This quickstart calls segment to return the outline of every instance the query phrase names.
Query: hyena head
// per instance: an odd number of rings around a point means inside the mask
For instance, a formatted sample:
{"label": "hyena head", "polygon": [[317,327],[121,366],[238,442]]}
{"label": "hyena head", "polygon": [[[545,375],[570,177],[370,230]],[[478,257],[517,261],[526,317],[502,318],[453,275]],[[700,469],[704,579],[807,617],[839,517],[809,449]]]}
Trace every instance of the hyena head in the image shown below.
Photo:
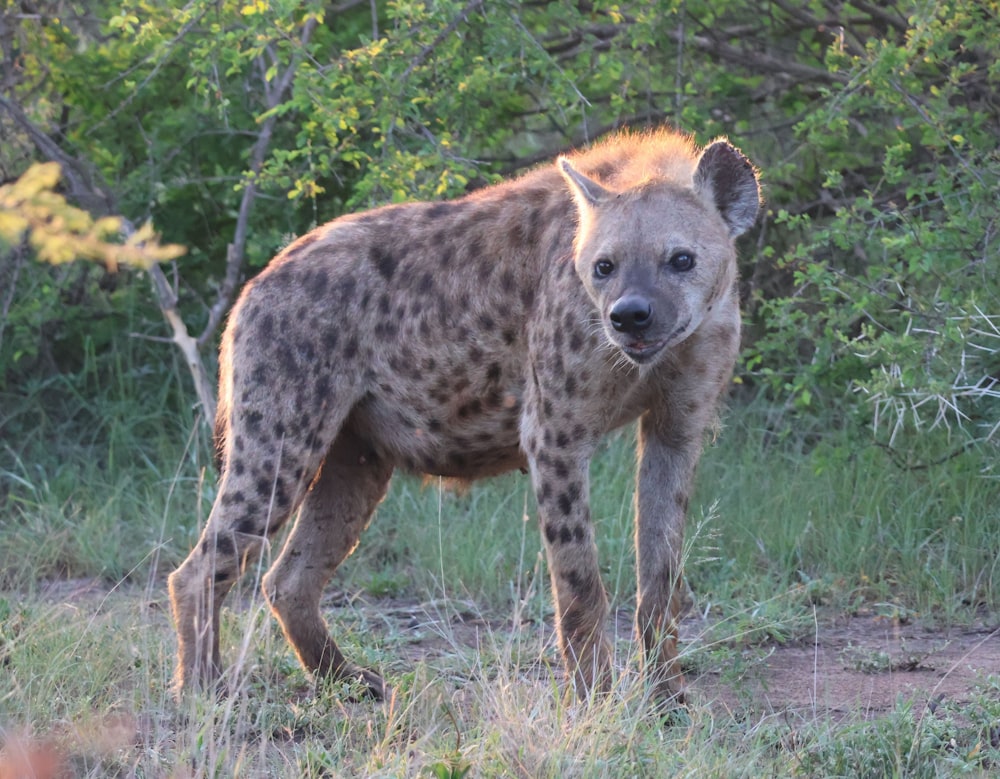
{"label": "hyena head", "polygon": [[755,169],[745,156],[723,139],[708,146],[694,165],[693,178],[688,181],[655,177],[621,191],[611,190],[580,172],[564,157],[558,163],[578,205],[579,223],[575,244],[575,269],[600,313],[601,323],[609,341],[636,365],[652,365],[665,351],[693,333],[714,304],[730,293],[736,274],[734,239],[753,226],[761,201]]}

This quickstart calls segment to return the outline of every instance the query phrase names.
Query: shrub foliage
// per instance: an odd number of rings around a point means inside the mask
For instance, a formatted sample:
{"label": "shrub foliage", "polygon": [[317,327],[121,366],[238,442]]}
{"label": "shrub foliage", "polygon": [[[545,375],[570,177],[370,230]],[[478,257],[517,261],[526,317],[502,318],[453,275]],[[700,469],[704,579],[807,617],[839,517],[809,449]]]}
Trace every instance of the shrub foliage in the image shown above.
{"label": "shrub foliage", "polygon": [[[0,175],[10,182],[40,158],[61,164],[65,197],[98,219],[120,213],[136,224],[152,219],[167,241],[189,248],[176,267],[173,303],[206,356],[234,290],[292,236],[346,211],[397,200],[454,196],[531,165],[615,127],[671,123],[705,141],[727,134],[762,166],[770,209],[744,247],[743,287],[748,345],[739,380],[797,413],[841,412],[871,422],[897,447],[910,429],[958,431],[966,442],[995,438],[999,416],[1000,310],[996,269],[1000,107],[1000,15],[995,1],[831,0],[698,0],[547,2],[460,0],[323,3],[316,0],[123,0],[82,3],[35,0],[32,14],[11,3],[0,10],[4,69],[0,95]],[[71,359],[92,308],[114,313],[127,297],[131,332],[163,336],[162,300],[138,271],[110,281],[99,273],[46,268],[25,260],[31,249],[15,246],[0,253],[0,392],[12,393],[55,376],[102,370],[101,361]],[[98,356],[130,333],[107,326],[87,334]],[[17,414],[0,415],[0,431],[17,429]]]}

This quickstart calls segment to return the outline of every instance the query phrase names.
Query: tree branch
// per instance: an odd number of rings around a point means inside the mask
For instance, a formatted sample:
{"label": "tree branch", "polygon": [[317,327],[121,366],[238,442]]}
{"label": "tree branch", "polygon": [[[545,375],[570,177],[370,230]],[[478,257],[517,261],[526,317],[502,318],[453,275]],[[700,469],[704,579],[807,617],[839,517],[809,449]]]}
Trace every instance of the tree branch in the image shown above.
{"label": "tree branch", "polygon": [[93,173],[83,161],[68,154],[47,134],[36,125],[18,106],[0,94],[0,107],[7,111],[14,121],[27,135],[39,151],[45,158],[59,163],[62,169],[63,180],[67,185],[69,198],[80,204],[87,211],[102,216],[112,213],[114,199],[106,188],[98,184]]}
{"label": "tree branch", "polygon": [[[240,281],[245,258],[245,250],[252,207],[257,194],[256,178],[261,169],[269,147],[277,120],[277,114],[271,113],[264,122],[251,151],[250,168],[239,207],[233,240],[227,245],[226,272],[215,301],[210,309],[207,323],[196,340],[199,348],[204,348],[211,341],[234,297]],[[266,111],[271,112],[280,104],[292,84],[295,72],[304,54],[305,48],[317,25],[315,18],[310,17],[303,27],[300,37],[300,48],[278,80],[275,89],[267,91]]]}
{"label": "tree branch", "polygon": [[458,26],[464,22],[473,11],[483,4],[483,0],[470,0],[466,5],[452,20],[445,28],[441,30],[432,42],[424,47],[413,59],[401,76],[399,80],[404,81],[411,75],[413,71],[425,62],[428,57]]}
{"label": "tree branch", "polygon": [[216,401],[214,383],[210,380],[203,361],[198,341],[191,336],[177,308],[178,299],[176,293],[167,280],[160,266],[155,263],[149,271],[155,294],[162,313],[173,332],[172,340],[183,354],[194,382],[196,393],[204,411],[206,421],[211,424],[216,416]]}
{"label": "tree branch", "polygon": [[[23,110],[0,95],[0,107],[5,108],[29,136],[42,155],[60,164],[65,179],[70,185],[70,197],[90,211],[104,215],[116,212],[115,201],[108,188],[97,181],[96,173],[92,178],[85,162],[70,155],[24,114]],[[192,376],[196,392],[204,410],[206,421],[211,423],[215,414],[215,401],[213,383],[209,378],[196,340],[190,336],[177,308],[177,296],[167,281],[160,266],[154,263],[149,271],[154,293],[160,310],[173,332],[173,342],[181,349]],[[130,230],[130,223],[126,221],[126,228]]]}
{"label": "tree branch", "polygon": [[[782,60],[763,52],[743,49],[728,43],[705,36],[695,35],[688,39],[696,48],[708,54],[716,55],[722,60],[736,64],[755,72],[786,76],[796,81],[806,81],[822,83],[848,83],[848,78],[841,74],[787,60]],[[679,35],[676,31],[667,35],[679,44]]]}

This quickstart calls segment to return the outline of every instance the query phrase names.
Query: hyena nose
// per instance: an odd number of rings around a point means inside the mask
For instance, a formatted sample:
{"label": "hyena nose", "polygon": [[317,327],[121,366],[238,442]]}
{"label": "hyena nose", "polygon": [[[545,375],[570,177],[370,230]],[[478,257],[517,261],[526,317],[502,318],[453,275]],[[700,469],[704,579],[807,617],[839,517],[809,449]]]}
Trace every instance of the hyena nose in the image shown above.
{"label": "hyena nose", "polygon": [[610,312],[610,320],[615,331],[636,335],[647,329],[652,322],[652,310],[650,302],[646,299],[637,295],[625,295],[617,300],[613,305]]}

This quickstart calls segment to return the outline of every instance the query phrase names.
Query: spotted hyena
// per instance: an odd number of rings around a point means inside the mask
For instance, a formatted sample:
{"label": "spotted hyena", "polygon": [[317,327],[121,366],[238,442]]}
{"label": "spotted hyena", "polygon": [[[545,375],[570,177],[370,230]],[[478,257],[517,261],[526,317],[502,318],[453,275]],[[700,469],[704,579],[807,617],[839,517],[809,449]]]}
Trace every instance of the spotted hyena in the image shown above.
{"label": "spotted hyena", "polygon": [[346,660],[328,631],[319,607],[323,587],[357,544],[395,469],[471,480],[519,468],[530,473],[554,591],[559,647],[579,695],[608,686],[612,652],[603,628],[607,611],[588,503],[590,460],[603,435],[638,418],[636,537],[638,592],[636,623],[647,675],[661,699],[680,698],[684,690],[676,649],[682,536],[696,461],[737,355],[740,329],[734,239],[753,226],[760,203],[755,167],[724,139],[698,150],[685,138],[665,131],[619,136],[519,178],[449,202],[395,205],[337,219],[293,242],[241,292],[222,341],[217,440],[222,467],[218,495],[199,543],[168,582],[179,642],[177,686],[210,680],[221,670],[218,630],[220,606],[248,559],[253,561],[298,508],[298,517],[277,560],[263,578],[263,593],[305,669],[317,674],[360,681],[376,699],[386,693],[381,677]]}

